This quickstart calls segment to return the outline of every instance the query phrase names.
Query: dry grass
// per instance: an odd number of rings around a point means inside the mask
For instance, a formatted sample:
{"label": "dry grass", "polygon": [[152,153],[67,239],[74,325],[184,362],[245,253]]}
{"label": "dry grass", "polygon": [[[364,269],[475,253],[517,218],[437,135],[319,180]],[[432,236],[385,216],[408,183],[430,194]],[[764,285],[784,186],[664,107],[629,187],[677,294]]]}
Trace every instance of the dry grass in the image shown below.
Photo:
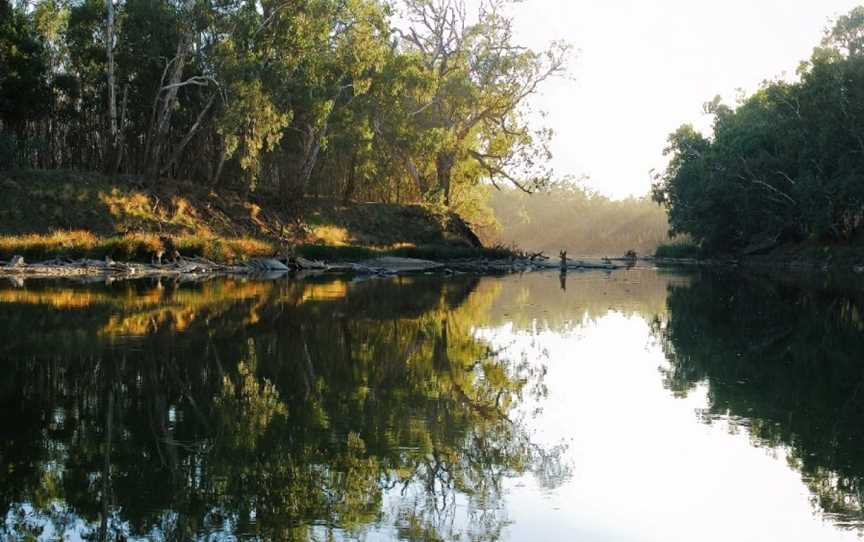
{"label": "dry grass", "polygon": [[330,246],[340,247],[349,245],[351,240],[350,235],[347,229],[343,227],[328,225],[314,227],[312,231],[313,242],[317,244],[322,244]]}
{"label": "dry grass", "polygon": [[[41,260],[61,257],[102,259],[107,256],[120,261],[151,261],[161,244],[158,234],[139,233],[108,237],[99,237],[90,232],[79,230],[57,230],[47,234],[29,234],[13,236],[0,236],[0,259],[9,259],[15,255],[21,255],[28,261]],[[275,248],[272,244],[265,241],[249,238],[231,238],[205,237],[194,235],[183,235],[172,237],[181,255],[188,256],[201,256],[215,261],[231,263],[257,257],[264,257],[274,254]]]}
{"label": "dry grass", "polygon": [[449,229],[449,221],[423,206],[375,203],[356,203],[346,206],[324,198],[308,198],[300,206],[302,217],[286,212],[280,201],[267,194],[248,195],[225,190],[215,193],[206,188],[189,183],[166,181],[153,186],[131,177],[105,176],[92,172],[16,170],[0,172],[0,261],[22,254],[29,262],[61,257],[103,259],[107,254],[118,261],[150,261],[159,244],[158,237],[163,234],[171,236],[184,256],[203,256],[215,261],[228,262],[271,255],[277,252],[276,242],[296,245],[300,255],[329,260],[363,259],[386,253],[404,255],[461,257],[483,252],[466,248],[464,236]]}

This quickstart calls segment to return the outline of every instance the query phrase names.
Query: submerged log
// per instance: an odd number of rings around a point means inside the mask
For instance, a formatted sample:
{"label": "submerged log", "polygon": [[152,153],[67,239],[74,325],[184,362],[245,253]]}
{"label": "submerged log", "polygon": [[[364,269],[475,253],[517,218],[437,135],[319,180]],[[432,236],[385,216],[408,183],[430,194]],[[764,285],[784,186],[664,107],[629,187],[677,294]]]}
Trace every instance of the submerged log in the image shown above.
{"label": "submerged log", "polygon": [[319,261],[315,261],[306,259],[299,256],[294,259],[296,265],[303,270],[328,270],[328,265],[323,262]]}
{"label": "submerged log", "polygon": [[392,257],[382,257],[365,261],[358,264],[358,269],[367,269],[373,272],[406,273],[411,273],[431,271],[444,268],[444,264],[427,260],[410,258]]}

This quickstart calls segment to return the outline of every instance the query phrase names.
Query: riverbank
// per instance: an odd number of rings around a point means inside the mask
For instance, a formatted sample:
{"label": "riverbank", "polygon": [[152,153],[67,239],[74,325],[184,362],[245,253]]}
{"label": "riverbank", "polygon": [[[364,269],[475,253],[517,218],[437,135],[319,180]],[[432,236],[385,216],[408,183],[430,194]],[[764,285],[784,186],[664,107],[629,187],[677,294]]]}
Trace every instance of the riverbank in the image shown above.
{"label": "riverbank", "polygon": [[[555,270],[560,270],[560,264],[544,258],[534,257],[511,257],[504,259],[464,258],[439,261],[389,256],[357,261],[334,261],[312,260],[299,256],[287,258],[254,258],[241,264],[223,264],[201,257],[179,257],[173,261],[162,263],[119,262],[108,258],[104,260],[59,258],[36,262],[28,262],[20,255],[9,261],[0,261],[0,276],[16,279],[30,278],[95,279],[126,280],[153,277],[197,278],[218,276],[279,277],[294,273],[337,274],[360,276],[385,276],[419,274],[473,274],[490,275]],[[574,272],[593,270],[611,271],[629,267],[629,263],[614,263],[609,260],[573,260],[568,262],[567,270]]]}
{"label": "riverbank", "polygon": [[774,271],[864,273],[864,244],[860,241],[842,244],[797,243],[766,247],[764,250],[726,255],[706,255],[701,253],[695,245],[683,244],[679,246],[673,245],[666,245],[652,258],[645,259],[659,266],[741,267]]}
{"label": "riverbank", "polygon": [[152,184],[130,176],[107,176],[92,172],[16,170],[0,172],[0,261],[20,255],[31,261],[67,258],[103,260],[106,256],[118,261],[151,262],[162,245],[160,237],[169,237],[182,256],[204,258],[224,264],[237,264],[252,258],[268,257],[288,249],[308,258],[320,259],[371,258],[382,254],[426,258],[492,256],[473,232],[471,226],[456,214],[425,205],[392,203],[342,202],[332,198],[304,197],[288,204],[266,191],[248,193],[221,187],[218,192],[199,184],[164,179]]}

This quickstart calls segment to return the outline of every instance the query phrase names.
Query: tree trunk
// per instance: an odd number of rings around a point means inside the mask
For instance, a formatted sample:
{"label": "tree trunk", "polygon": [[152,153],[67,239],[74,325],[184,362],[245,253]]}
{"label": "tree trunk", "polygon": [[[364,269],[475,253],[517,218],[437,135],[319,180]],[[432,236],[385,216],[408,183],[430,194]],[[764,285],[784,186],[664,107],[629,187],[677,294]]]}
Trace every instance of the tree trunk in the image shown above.
{"label": "tree trunk", "polygon": [[452,170],[455,163],[455,159],[452,153],[446,152],[442,152],[437,155],[436,160],[436,170],[439,188],[443,192],[445,206],[449,207],[451,202],[451,186]]}
{"label": "tree trunk", "polygon": [[148,159],[147,170],[148,175],[153,180],[158,179],[164,150],[170,127],[174,103],[178,94],[185,63],[189,40],[189,36],[181,35],[178,42],[176,56],[172,59],[173,67],[169,80],[165,85],[164,74],[162,83],[157,91],[157,95],[154,105],[154,121],[151,130],[151,140],[148,146],[147,159]]}
{"label": "tree trunk", "polygon": [[174,151],[167,163],[162,169],[160,173],[164,176],[180,159],[186,147],[204,124],[206,120],[206,117],[215,100],[217,93],[214,92],[203,109],[197,117],[193,125],[178,145],[176,145]]}
{"label": "tree trunk", "polygon": [[343,205],[347,206],[353,198],[356,187],[356,172],[357,150],[352,153],[345,189],[343,196]]}
{"label": "tree trunk", "polygon": [[125,150],[125,140],[123,128],[126,123],[127,112],[128,94],[129,87],[127,83],[124,87],[121,109],[120,120],[120,124],[114,146],[114,159],[113,170],[110,172],[115,174],[119,172]]}
{"label": "tree trunk", "polygon": [[106,42],[107,62],[108,103],[109,123],[109,134],[106,140],[107,145],[105,160],[103,166],[107,173],[116,173],[116,171],[111,171],[116,163],[116,156],[119,151],[118,146],[118,132],[114,52],[114,11],[113,0],[107,0]]}
{"label": "tree trunk", "polygon": [[301,141],[301,150],[294,165],[292,175],[284,175],[280,180],[280,195],[284,204],[288,204],[294,198],[301,198],[305,193],[315,167],[322,143],[322,139],[326,134],[328,127],[329,115],[321,121],[317,127],[311,123],[307,123],[302,132]]}

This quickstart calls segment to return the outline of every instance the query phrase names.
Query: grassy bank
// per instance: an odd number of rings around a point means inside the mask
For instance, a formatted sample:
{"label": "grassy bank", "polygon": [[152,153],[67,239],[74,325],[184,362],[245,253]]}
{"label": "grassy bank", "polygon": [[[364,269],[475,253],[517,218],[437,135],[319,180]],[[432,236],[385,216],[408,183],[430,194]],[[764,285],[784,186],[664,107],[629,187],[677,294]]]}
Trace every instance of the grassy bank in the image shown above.
{"label": "grassy bank", "polygon": [[179,182],[163,182],[153,186],[134,178],[105,176],[88,172],[15,170],[0,172],[0,259],[7,260],[18,254],[30,262],[58,257],[103,259],[107,255],[118,261],[150,261],[161,245],[159,236],[170,236],[183,256],[201,256],[219,262],[234,262],[281,253],[288,247],[306,258],[329,260],[359,260],[382,255],[390,255],[441,260],[474,257],[500,258],[512,254],[505,248],[479,249],[460,219],[420,205],[373,203],[352,203],[348,205],[322,198],[307,198],[288,207],[269,194],[243,194],[221,189],[218,194],[198,185]]}
{"label": "grassy bank", "polygon": [[[8,260],[17,255],[23,256],[28,261],[41,261],[56,258],[82,258],[103,259],[108,256],[117,261],[149,262],[162,245],[157,234],[136,234],[108,237],[99,237],[87,231],[71,231],[57,231],[47,234],[29,234],[14,236],[0,236],[0,260]],[[438,260],[448,260],[484,257],[490,259],[506,258],[514,254],[510,249],[499,247],[477,249],[468,247],[439,245],[384,247],[368,247],[347,245],[335,246],[320,244],[302,244],[294,247],[295,254],[310,259],[330,261],[359,261],[382,256],[394,256]],[[280,245],[271,241],[251,238],[227,238],[181,235],[172,238],[182,256],[190,257],[202,257],[218,262],[236,263],[253,258],[268,257],[281,253]]]}
{"label": "grassy bank", "polygon": [[[103,259],[107,256],[119,261],[150,261],[162,246],[158,235],[144,233],[105,237],[98,236],[88,231],[74,230],[72,231],[57,231],[46,234],[30,234],[6,236],[0,236],[0,259],[9,259],[15,255],[20,255],[29,261],[45,260],[59,257]],[[273,244],[264,240],[249,238],[233,238],[203,237],[192,235],[179,235],[172,238],[180,253],[185,256],[198,256],[221,262],[234,262],[250,258],[268,256],[274,254],[275,248]]]}

